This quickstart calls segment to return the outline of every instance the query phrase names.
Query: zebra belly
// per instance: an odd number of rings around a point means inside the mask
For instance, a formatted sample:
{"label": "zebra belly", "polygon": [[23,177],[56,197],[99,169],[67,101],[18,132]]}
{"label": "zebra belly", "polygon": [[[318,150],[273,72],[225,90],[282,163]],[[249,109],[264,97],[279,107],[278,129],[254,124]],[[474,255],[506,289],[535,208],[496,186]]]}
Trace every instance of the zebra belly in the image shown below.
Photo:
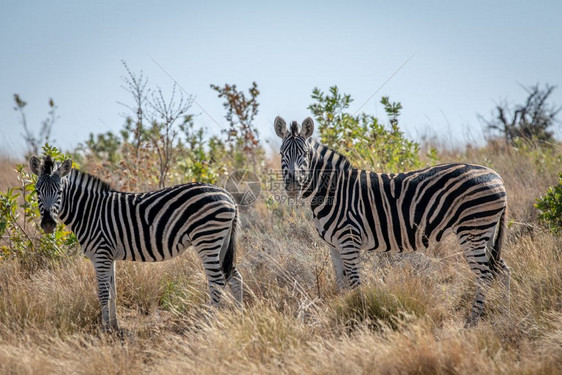
{"label": "zebra belly", "polygon": [[392,240],[387,242],[378,240],[378,241],[372,236],[366,236],[366,238],[361,246],[361,250],[367,251],[382,252],[411,252],[428,248],[427,244],[422,242],[418,246],[414,246],[408,241],[392,239]]}
{"label": "zebra belly", "polygon": [[[375,212],[373,211],[365,215],[360,216],[353,212],[348,212],[339,223],[332,222],[332,225],[328,225],[330,217],[321,218],[315,217],[314,223],[319,236],[332,247],[340,248],[342,243],[349,243],[348,238],[355,237],[354,243],[357,248],[361,250],[381,252],[410,252],[427,248],[430,241],[436,240],[434,235],[429,238],[424,227],[414,225],[412,228],[405,229],[400,227],[401,224],[399,219],[390,217],[384,218],[385,224],[381,224],[382,218],[377,216]],[[349,235],[355,232],[357,236]]]}
{"label": "zebra belly", "polygon": [[147,262],[155,262],[168,260],[181,254],[187,250],[192,245],[189,237],[185,234],[178,238],[170,244],[166,243],[167,237],[159,241],[154,240],[157,238],[151,229],[149,238],[142,242],[140,248],[135,241],[126,244],[121,241],[120,240],[115,250],[115,260],[123,260]]}
{"label": "zebra belly", "polygon": [[441,239],[454,232],[454,228],[443,228],[439,227],[431,232],[424,226],[417,225],[396,227],[396,223],[393,227],[389,225],[385,232],[382,232],[378,226],[375,231],[368,230],[367,225],[363,235],[361,248],[362,250],[380,252],[410,252],[427,249],[433,243],[440,241]]}

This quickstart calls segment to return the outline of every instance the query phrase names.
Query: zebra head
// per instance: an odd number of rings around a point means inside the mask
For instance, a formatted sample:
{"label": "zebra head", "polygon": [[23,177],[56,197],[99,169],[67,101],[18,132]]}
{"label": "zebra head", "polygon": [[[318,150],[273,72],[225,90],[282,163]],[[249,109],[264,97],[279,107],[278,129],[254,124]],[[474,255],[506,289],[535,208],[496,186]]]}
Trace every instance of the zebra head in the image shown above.
{"label": "zebra head", "polygon": [[35,156],[31,156],[29,163],[32,173],[38,176],[36,187],[38,198],[38,204],[41,216],[41,221],[40,225],[45,233],[53,233],[56,226],[56,220],[61,206],[63,186],[63,180],[71,171],[73,162],[69,159],[65,160],[60,166],[56,165],[53,159],[48,155],[43,162]]}
{"label": "zebra head", "polygon": [[306,184],[309,176],[310,156],[310,145],[308,141],[314,130],[314,121],[309,117],[304,120],[301,128],[296,121],[292,122],[288,131],[285,120],[277,116],[274,122],[274,127],[277,135],[283,140],[280,149],[282,173],[286,189],[290,196],[294,197],[301,191]]}

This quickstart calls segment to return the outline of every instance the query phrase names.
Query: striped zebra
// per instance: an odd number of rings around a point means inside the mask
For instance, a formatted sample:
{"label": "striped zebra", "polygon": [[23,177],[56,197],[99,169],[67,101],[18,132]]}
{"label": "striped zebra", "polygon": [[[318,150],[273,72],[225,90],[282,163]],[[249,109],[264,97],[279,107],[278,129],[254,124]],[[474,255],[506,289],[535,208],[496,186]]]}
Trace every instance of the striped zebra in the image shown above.
{"label": "striped zebra", "polygon": [[431,242],[438,242],[451,231],[457,236],[469,265],[477,279],[477,293],[465,326],[475,325],[482,314],[486,292],[495,276],[501,273],[509,295],[509,269],[501,257],[502,240],[504,235],[507,209],[506,193],[502,179],[495,171],[483,166],[463,163],[439,165],[408,173],[382,174],[357,169],[343,156],[310,138],[314,129],[314,121],[310,118],[304,119],[301,130],[297,122],[292,122],[289,130],[283,118],[277,117],[274,123],[276,134],[283,140],[280,149],[282,174],[288,195],[292,197],[300,196],[309,200],[316,228],[321,238],[329,245],[338,287],[355,287],[360,284],[359,265],[360,250],[392,251],[412,251],[428,247]]}
{"label": "striped zebra", "polygon": [[115,260],[150,262],[167,260],[180,254],[192,245],[202,260],[208,282],[211,304],[217,306],[226,283],[228,283],[238,305],[242,302],[242,278],[235,266],[235,241],[238,213],[236,204],[228,192],[213,185],[198,183],[180,185],[161,190],[138,194],[115,191],[106,183],[95,177],[72,168],[70,158],[58,166],[49,156],[42,161],[33,155],[29,162],[31,171],[38,176],[36,188],[41,219],[40,227],[47,233],[53,233],[58,218],[74,232],[84,253],[93,263],[97,279],[98,295],[101,306],[102,323],[104,330],[117,329],[115,271]]}

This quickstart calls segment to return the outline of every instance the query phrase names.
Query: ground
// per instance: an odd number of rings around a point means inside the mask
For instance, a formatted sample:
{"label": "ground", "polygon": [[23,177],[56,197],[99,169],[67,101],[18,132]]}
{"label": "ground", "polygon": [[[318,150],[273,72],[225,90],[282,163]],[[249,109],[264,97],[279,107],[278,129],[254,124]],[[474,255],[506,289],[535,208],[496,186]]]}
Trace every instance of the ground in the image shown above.
{"label": "ground", "polygon": [[[117,263],[118,316],[123,330],[114,334],[101,333],[93,267],[80,253],[69,255],[58,261],[34,266],[16,259],[7,259],[0,263],[0,372],[21,374],[50,373],[96,374],[101,373],[300,373],[342,374],[463,373],[562,373],[562,274],[561,259],[562,239],[542,228],[536,218],[533,202],[556,178],[556,167],[542,168],[529,158],[516,155],[469,153],[463,155],[464,160],[493,166],[503,177],[508,191],[510,215],[504,258],[512,271],[510,303],[506,299],[498,282],[491,289],[485,315],[478,326],[470,329],[463,328],[475,290],[474,280],[453,236],[422,254],[390,255],[365,254],[361,263],[364,285],[357,291],[340,293],[336,289],[328,249],[320,240],[310,221],[310,213],[304,208],[268,207],[262,202],[242,211],[237,261],[246,283],[245,307],[241,312],[228,302],[219,311],[208,308],[203,270],[197,257],[191,251],[171,261],[155,264]],[[12,162],[2,162],[1,181],[10,179]],[[442,157],[455,161],[458,156],[451,154]],[[2,192],[9,185],[3,181]]]}

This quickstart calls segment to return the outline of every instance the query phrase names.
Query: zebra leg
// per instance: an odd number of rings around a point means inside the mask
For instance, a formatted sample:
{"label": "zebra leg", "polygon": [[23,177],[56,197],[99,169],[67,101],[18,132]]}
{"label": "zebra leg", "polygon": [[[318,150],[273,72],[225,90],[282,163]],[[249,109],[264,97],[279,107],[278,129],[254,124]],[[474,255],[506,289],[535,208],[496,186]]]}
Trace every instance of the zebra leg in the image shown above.
{"label": "zebra leg", "polygon": [[330,251],[333,265],[336,277],[336,283],[339,290],[345,289],[346,285],[345,274],[344,268],[342,260],[340,256],[340,251],[336,247],[330,246]]}
{"label": "zebra leg", "polygon": [[463,244],[462,239],[461,235],[461,245],[465,248],[464,253],[470,268],[476,277],[477,287],[475,298],[472,307],[465,325],[466,328],[476,325],[482,314],[484,307],[487,293],[491,285],[494,275],[491,268],[486,245],[489,238],[474,236],[469,235]]}
{"label": "zebra leg", "polygon": [[359,247],[353,244],[342,247],[339,253],[341,259],[343,264],[343,271],[346,282],[348,287],[353,289],[357,287],[361,284],[360,277],[359,256],[360,254]]}
{"label": "zebra leg", "polygon": [[509,268],[501,257],[503,244],[505,237],[505,223],[506,213],[504,210],[496,228],[494,235],[487,244],[487,248],[489,256],[490,262],[494,277],[500,276],[503,285],[504,299],[504,304],[502,308],[502,312],[509,317],[510,311],[510,278],[511,272]]}
{"label": "zebra leg", "polygon": [[102,324],[102,328],[106,331],[114,330],[118,329],[118,326],[116,314],[116,298],[115,275],[115,262],[107,258],[102,259],[93,259],[94,267],[96,274],[98,289],[98,297],[101,306]]}
{"label": "zebra leg", "polygon": [[231,291],[235,299],[237,307],[242,307],[243,295],[243,281],[242,276],[238,270],[234,267],[227,281],[229,285]]}
{"label": "zebra leg", "polygon": [[110,307],[109,314],[109,322],[110,326],[116,329],[118,328],[116,309],[116,290],[115,267],[115,261],[113,261],[112,266],[110,284],[110,298],[109,309]]}
{"label": "zebra leg", "polygon": [[218,307],[226,284],[226,281],[220,265],[219,255],[220,247],[212,251],[206,250],[199,252],[199,254],[202,260],[208,282],[210,299],[211,306]]}
{"label": "zebra leg", "polygon": [[508,317],[510,313],[510,280],[511,272],[509,268],[505,263],[503,259],[500,259],[497,263],[498,268],[499,268],[496,275],[501,277],[501,281],[504,292],[504,298],[505,304],[503,310]]}

